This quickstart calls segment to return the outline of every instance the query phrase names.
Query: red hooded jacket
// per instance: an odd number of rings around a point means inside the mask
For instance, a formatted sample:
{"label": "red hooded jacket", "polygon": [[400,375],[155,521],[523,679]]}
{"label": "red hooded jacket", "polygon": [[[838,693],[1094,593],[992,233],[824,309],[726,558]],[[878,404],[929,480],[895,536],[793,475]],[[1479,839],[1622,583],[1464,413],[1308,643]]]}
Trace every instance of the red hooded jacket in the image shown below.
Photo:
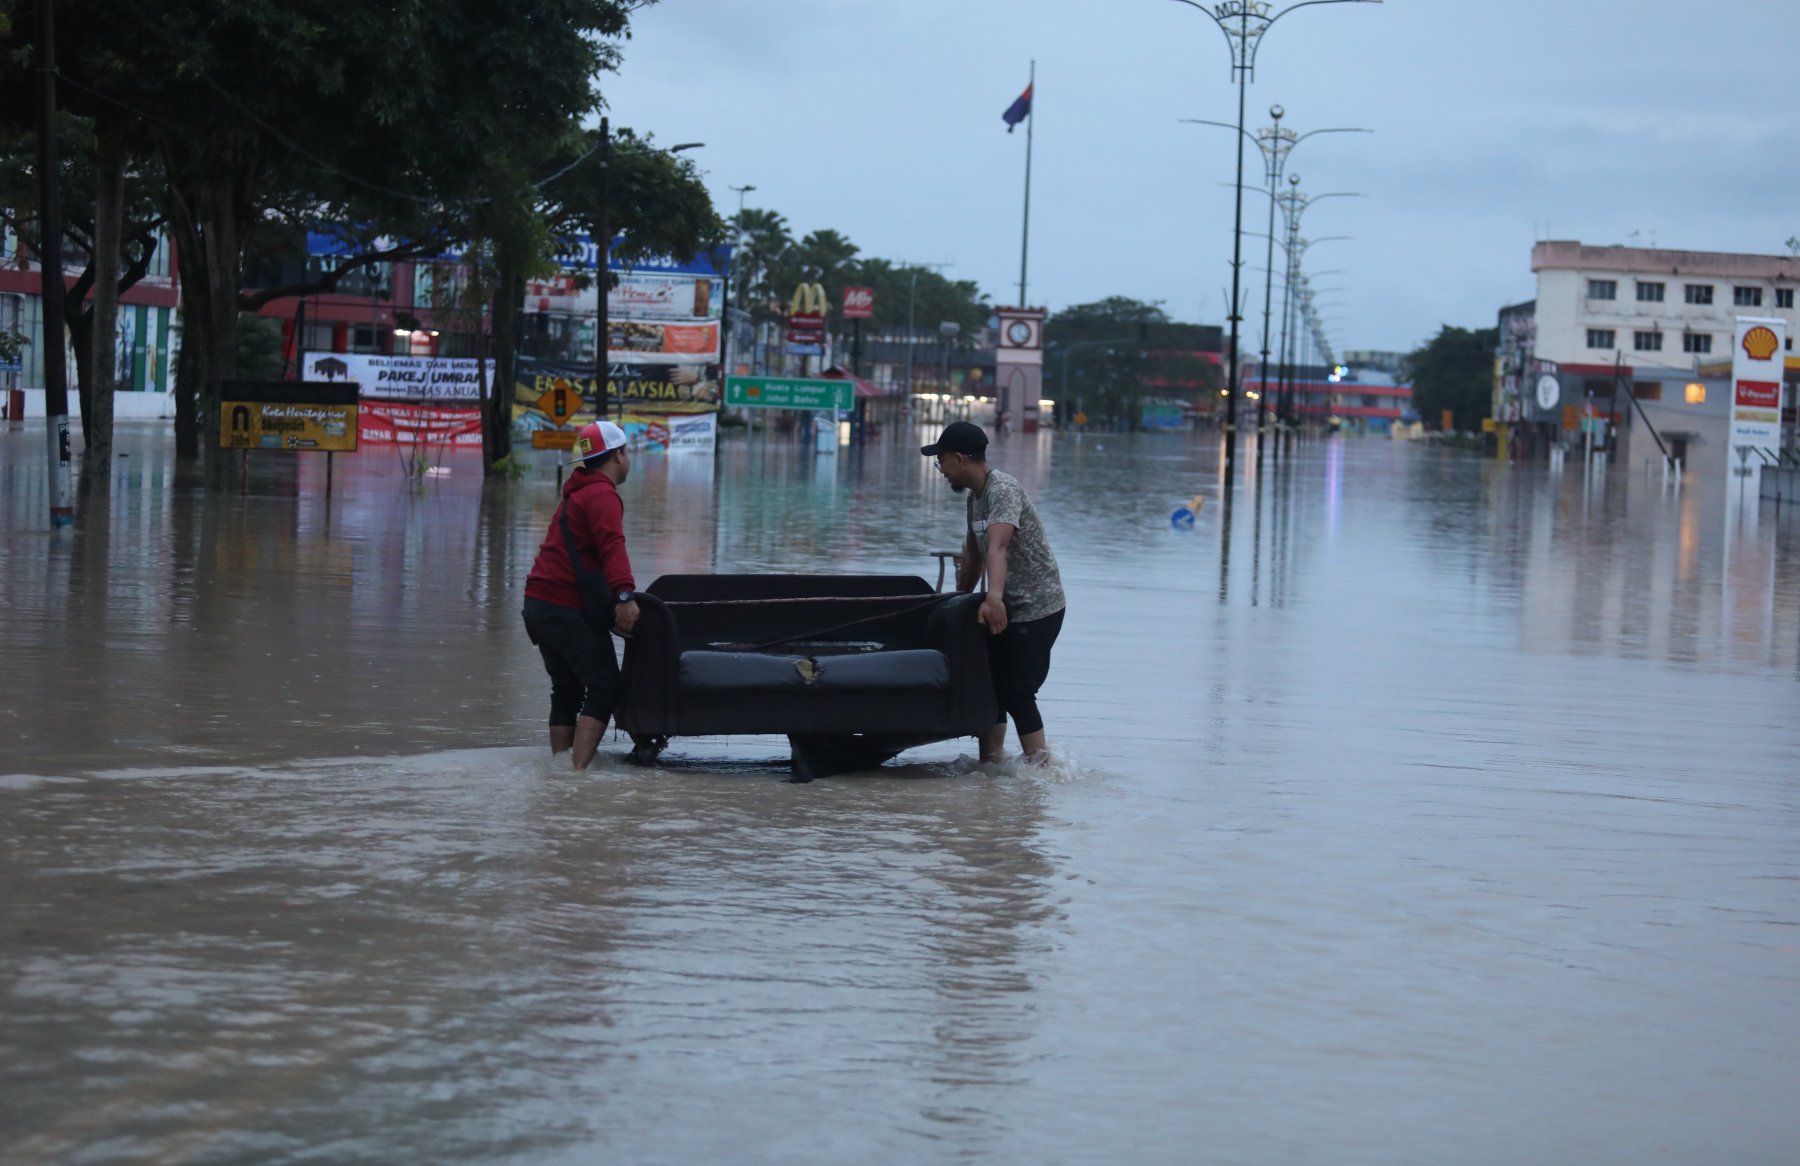
{"label": "red hooded jacket", "polygon": [[612,481],[596,470],[579,469],[564,482],[560,504],[526,581],[525,596],[579,610],[582,601],[563,535],[561,517],[566,507],[575,546],[585,570],[599,569],[614,593],[636,589],[626,548],[622,501]]}

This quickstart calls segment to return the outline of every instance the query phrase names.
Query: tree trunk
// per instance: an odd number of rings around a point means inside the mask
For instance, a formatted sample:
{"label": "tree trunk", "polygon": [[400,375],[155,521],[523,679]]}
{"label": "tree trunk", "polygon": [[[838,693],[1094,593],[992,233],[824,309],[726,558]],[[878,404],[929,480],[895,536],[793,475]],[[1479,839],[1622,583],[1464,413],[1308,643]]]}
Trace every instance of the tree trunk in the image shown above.
{"label": "tree trunk", "polygon": [[72,296],[66,302],[65,321],[75,368],[79,415],[83,430],[84,450],[91,451],[94,441],[94,428],[92,418],[92,351],[93,317],[91,310]]}
{"label": "tree trunk", "polygon": [[510,455],[513,406],[515,391],[517,326],[519,309],[524,293],[524,279],[514,262],[502,257],[495,283],[495,299],[493,310],[495,350],[494,357],[494,387],[483,415],[483,439],[484,461],[488,473],[495,473],[494,464]]}
{"label": "tree trunk", "polygon": [[204,326],[201,322],[206,289],[198,230],[183,194],[171,188],[169,195],[169,223],[176,247],[176,262],[182,301],[179,313],[179,335],[174,384],[176,449],[179,459],[199,458],[199,404],[204,372],[199,356],[202,350]]}
{"label": "tree trunk", "polygon": [[94,256],[95,274],[91,310],[87,318],[90,335],[87,344],[77,344],[78,359],[84,348],[89,352],[88,390],[83,394],[84,436],[88,453],[83,469],[105,473],[111,458],[117,364],[117,332],[126,158],[125,143],[116,130],[103,125],[97,136]]}
{"label": "tree trunk", "polygon": [[[185,184],[169,181],[169,222],[177,243],[177,260],[182,283],[182,377],[178,377],[176,409],[177,454],[184,458],[202,457],[210,471],[217,468],[217,410],[221,383],[234,377],[236,369],[236,330],[240,290],[240,225],[249,203],[245,193],[255,179],[254,166],[247,163],[234,168],[220,167]],[[184,146],[165,142],[165,173],[176,174],[182,169],[172,160]]]}

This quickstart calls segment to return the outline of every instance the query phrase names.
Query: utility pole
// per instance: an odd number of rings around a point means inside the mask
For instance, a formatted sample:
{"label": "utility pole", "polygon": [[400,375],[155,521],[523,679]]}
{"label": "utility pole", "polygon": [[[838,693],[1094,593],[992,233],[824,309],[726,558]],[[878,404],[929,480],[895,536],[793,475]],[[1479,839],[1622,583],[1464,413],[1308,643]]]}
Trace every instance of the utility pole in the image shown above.
{"label": "utility pole", "polygon": [[36,53],[40,84],[38,160],[40,193],[39,256],[41,281],[43,357],[51,526],[55,528],[73,525],[71,454],[69,431],[64,334],[65,318],[65,290],[61,251],[62,229],[59,196],[59,176],[55,130],[56,76],[54,33],[54,0],[38,0]]}
{"label": "utility pole", "polygon": [[609,255],[612,232],[610,226],[610,189],[611,147],[609,120],[603,116],[600,125],[600,171],[599,194],[597,281],[596,344],[596,418],[605,420],[609,414],[610,380],[608,299],[610,291],[610,274]]}
{"label": "utility pole", "polygon": [[[730,358],[730,339],[733,332],[732,312],[733,308],[732,280],[728,279],[726,285],[724,318],[722,322],[721,353],[722,373],[726,376],[731,375]],[[738,210],[733,232],[734,250],[732,261],[733,269],[739,263],[742,248],[744,201],[745,195],[756,190],[755,185],[746,185],[728,187],[738,194]],[[737,308],[742,311],[740,294]]]}

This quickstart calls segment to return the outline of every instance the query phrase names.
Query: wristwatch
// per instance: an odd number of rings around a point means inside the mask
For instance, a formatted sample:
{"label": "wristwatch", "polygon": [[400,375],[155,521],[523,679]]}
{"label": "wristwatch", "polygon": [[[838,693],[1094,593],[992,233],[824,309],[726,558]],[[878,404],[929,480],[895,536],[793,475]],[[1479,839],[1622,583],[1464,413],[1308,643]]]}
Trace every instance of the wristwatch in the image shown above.
{"label": "wristwatch", "polygon": [[616,604],[621,605],[632,601],[634,593],[629,590],[621,590],[615,595]]}

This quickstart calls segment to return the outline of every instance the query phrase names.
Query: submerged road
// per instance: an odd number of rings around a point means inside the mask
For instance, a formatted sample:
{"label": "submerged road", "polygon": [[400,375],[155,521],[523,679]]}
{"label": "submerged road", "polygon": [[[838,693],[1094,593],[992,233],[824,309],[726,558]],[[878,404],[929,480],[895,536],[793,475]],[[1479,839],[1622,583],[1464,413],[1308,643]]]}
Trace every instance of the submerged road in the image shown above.
{"label": "submerged road", "polygon": [[[1461,453],[1356,439],[1309,444],[1222,503],[1215,448],[1195,438],[1043,435],[990,450],[1037,498],[1072,600],[1043,704],[1058,763],[1046,770],[974,769],[972,742],[921,749],[878,775],[784,785],[779,739],[676,741],[664,771],[628,770],[610,740],[595,771],[572,776],[542,748],[545,680],[517,619],[522,580],[555,502],[547,471],[486,492],[468,454],[420,484],[378,449],[323,462],[258,459],[245,494],[204,495],[176,465],[164,431],[125,429],[113,475],[84,496],[73,535],[49,534],[38,429],[0,431],[0,1163],[1123,1161],[1260,1163],[1776,1163],[1800,1157],[1800,723],[1800,520],[1766,510],[1754,528],[1726,523],[1722,485],[1498,466]],[[904,434],[837,458],[733,440],[714,459],[642,459],[623,491],[637,572],[875,570],[937,575],[930,553],[959,543],[961,508]],[[1208,497],[1192,531],[1172,529],[1169,512],[1198,492]]]}

